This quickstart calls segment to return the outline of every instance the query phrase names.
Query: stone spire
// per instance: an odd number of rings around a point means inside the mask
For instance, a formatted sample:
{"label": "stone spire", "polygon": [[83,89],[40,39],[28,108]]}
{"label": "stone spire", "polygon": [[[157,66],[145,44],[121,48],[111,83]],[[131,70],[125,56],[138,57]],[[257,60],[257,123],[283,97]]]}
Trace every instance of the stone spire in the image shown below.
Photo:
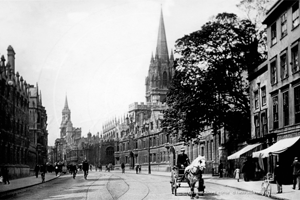
{"label": "stone spire", "polygon": [[68,106],[67,95],[65,98],[65,102],[64,109],[69,109]]}
{"label": "stone spire", "polygon": [[64,107],[62,111],[63,115],[66,114],[67,114],[69,119],[70,119],[70,114],[71,112],[68,106],[68,104],[67,95],[65,98],[65,103]]}
{"label": "stone spire", "polygon": [[155,57],[160,59],[162,61],[168,61],[169,58],[168,53],[167,43],[165,29],[163,17],[163,13],[161,8],[161,12],[159,25],[158,36],[156,49],[156,53]]}

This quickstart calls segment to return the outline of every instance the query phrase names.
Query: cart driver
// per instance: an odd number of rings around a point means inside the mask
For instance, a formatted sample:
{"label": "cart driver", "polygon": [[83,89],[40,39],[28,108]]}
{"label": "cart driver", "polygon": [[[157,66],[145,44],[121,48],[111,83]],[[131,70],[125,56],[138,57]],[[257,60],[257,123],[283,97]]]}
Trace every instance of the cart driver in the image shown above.
{"label": "cart driver", "polygon": [[[185,149],[183,146],[181,149],[181,154],[178,154],[177,159],[177,169],[179,169],[175,172],[178,176],[179,170],[184,170],[190,163],[189,159],[187,155],[186,153],[185,155]],[[174,172],[172,169],[171,176],[171,181],[169,182],[173,183],[174,181]],[[181,180],[185,179],[184,178],[184,176],[182,176]]]}
{"label": "cart driver", "polygon": [[181,154],[178,154],[177,161],[177,165],[178,169],[185,169],[190,163],[189,159],[187,155],[186,153],[185,155],[185,149],[183,146],[181,149]]}

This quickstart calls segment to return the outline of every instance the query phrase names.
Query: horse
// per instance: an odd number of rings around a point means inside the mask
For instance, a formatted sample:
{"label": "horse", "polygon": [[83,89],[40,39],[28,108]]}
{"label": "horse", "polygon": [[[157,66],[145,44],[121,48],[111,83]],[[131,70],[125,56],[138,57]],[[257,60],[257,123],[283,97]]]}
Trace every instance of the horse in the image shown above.
{"label": "horse", "polygon": [[196,159],[192,161],[192,163],[185,168],[184,173],[185,178],[191,190],[191,192],[190,194],[192,199],[196,196],[194,192],[195,185],[197,181],[199,182],[198,191],[198,192],[203,191],[204,193],[204,187],[205,189],[204,183],[202,177],[203,170],[205,169],[205,157],[199,155]]}

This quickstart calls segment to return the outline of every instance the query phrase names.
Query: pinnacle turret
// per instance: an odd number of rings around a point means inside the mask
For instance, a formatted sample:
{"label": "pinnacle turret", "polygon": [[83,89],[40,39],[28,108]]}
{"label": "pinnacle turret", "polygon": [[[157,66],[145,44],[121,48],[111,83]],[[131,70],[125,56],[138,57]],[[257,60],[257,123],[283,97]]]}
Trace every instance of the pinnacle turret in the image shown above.
{"label": "pinnacle turret", "polygon": [[173,62],[174,58],[173,51],[171,48],[171,51],[170,60],[172,60]]}

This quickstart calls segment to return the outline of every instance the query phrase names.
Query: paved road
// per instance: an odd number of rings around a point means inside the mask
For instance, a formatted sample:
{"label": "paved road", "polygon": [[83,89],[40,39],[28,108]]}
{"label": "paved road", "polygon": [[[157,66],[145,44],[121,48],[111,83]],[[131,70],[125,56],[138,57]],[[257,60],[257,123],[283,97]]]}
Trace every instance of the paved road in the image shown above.
{"label": "paved road", "polygon": [[[178,188],[178,195],[176,196],[172,195],[169,181],[169,177],[152,175],[127,173],[123,174],[119,172],[99,172],[91,171],[87,180],[84,180],[82,173],[79,173],[75,180],[69,175],[64,175],[48,183],[43,184],[22,190],[22,191],[9,199],[24,200],[64,200],[68,199],[77,200],[134,200],[154,200],[177,199],[175,200],[191,199],[188,195],[189,189],[182,187]],[[270,199],[256,194],[218,185],[211,183],[206,183],[206,190],[204,196],[200,196],[200,199],[225,200],[248,200],[253,199],[263,200]],[[185,182],[180,186],[186,186]]]}

